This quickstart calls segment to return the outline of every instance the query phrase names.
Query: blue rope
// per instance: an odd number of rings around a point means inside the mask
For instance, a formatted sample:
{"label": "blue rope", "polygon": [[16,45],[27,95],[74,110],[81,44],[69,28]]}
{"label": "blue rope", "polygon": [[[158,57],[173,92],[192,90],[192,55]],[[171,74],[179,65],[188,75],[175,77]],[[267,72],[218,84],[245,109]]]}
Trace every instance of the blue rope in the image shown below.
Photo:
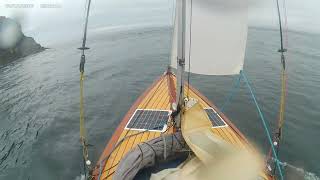
{"label": "blue rope", "polygon": [[221,112],[224,112],[225,107],[229,104],[233,97],[236,93],[239,88],[240,83],[241,79],[242,76],[240,74],[238,78],[236,82],[235,80],[234,83],[233,87],[229,93],[227,97],[225,102],[220,109]]}
{"label": "blue rope", "polygon": [[101,161],[100,160],[99,167],[99,173],[98,180],[102,179],[101,178],[102,172],[102,167],[101,169],[102,165],[102,162],[105,160]]}
{"label": "blue rope", "polygon": [[279,160],[276,153],[270,133],[266,122],[262,112],[259,106],[255,96],[248,80],[244,72],[242,71],[240,71],[240,75],[242,76],[248,87],[254,102],[256,106],[259,113],[261,119],[270,144],[272,149],[273,154],[276,161],[277,169],[279,170],[280,178],[282,180],[283,180],[283,176],[281,167],[280,166]]}

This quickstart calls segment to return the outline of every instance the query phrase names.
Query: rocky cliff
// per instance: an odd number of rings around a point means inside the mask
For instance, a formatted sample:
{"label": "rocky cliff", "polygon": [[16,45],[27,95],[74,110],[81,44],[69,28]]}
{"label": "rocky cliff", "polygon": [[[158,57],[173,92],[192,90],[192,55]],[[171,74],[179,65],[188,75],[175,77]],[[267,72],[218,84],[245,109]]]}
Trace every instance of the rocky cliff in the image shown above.
{"label": "rocky cliff", "polygon": [[13,19],[0,16],[0,63],[4,63],[12,61],[19,58],[23,57],[43,51],[45,49],[32,38],[24,35],[21,29],[21,25]]}

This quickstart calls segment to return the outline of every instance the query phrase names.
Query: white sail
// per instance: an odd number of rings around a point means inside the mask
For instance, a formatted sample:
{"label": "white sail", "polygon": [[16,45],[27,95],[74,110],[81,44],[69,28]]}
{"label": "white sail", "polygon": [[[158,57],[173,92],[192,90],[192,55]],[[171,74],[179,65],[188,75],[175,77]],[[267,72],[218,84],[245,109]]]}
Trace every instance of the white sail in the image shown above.
{"label": "white sail", "polygon": [[[198,74],[213,75],[227,75],[238,74],[243,68],[247,35],[248,4],[247,0],[186,0],[186,17],[185,40],[185,71],[189,71],[189,63],[190,65],[190,72]],[[177,67],[177,34],[179,11],[176,10],[173,38],[171,60],[171,66],[175,68]]]}

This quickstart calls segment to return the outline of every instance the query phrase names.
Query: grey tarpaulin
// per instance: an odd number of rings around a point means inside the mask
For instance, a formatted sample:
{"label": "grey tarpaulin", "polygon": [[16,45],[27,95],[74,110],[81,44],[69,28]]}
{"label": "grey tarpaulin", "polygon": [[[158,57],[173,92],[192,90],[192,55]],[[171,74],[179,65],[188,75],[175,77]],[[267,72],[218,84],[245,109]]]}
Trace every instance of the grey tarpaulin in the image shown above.
{"label": "grey tarpaulin", "polygon": [[139,171],[144,168],[151,167],[161,162],[173,160],[180,157],[188,154],[188,148],[182,136],[181,131],[173,134],[166,134],[152,140],[138,144],[135,148],[128,152],[125,156],[120,162],[117,168],[113,177],[114,180],[130,180],[134,178]]}

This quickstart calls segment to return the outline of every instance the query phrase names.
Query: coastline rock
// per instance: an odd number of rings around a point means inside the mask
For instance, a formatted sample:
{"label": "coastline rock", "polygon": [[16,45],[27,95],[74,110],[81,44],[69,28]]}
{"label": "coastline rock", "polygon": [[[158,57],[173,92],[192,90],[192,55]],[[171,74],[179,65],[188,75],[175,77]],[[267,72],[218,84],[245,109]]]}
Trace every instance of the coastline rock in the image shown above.
{"label": "coastline rock", "polygon": [[35,41],[32,37],[28,37],[23,34],[22,29],[20,24],[14,20],[13,19],[0,16],[0,63],[6,63],[17,59],[23,57],[43,51],[45,48],[43,47]]}

